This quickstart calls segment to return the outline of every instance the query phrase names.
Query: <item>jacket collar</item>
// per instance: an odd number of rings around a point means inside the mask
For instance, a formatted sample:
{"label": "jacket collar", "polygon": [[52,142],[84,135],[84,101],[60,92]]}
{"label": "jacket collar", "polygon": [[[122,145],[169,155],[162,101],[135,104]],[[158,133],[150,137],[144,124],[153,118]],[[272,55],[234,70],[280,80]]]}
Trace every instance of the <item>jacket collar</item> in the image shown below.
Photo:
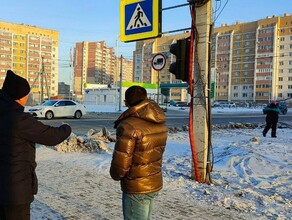
{"label": "jacket collar", "polygon": [[165,115],[162,109],[157,105],[155,101],[148,99],[147,99],[134,106],[130,107],[124,112],[120,115],[120,116],[114,123],[114,128],[116,128],[121,121],[125,119],[130,117],[134,117],[142,119],[148,121],[159,124],[161,123],[165,123],[166,119]]}

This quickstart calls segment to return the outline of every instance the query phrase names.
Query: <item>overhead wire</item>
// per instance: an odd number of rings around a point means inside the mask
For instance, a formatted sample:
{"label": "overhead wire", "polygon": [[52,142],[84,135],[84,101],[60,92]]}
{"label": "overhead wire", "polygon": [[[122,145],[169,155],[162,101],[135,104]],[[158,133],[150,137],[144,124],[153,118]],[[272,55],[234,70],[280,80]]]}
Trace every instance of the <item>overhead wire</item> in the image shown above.
{"label": "overhead wire", "polygon": [[[215,23],[218,18],[224,10],[229,1],[230,0],[226,0],[226,1],[221,10],[217,16],[218,17],[215,17],[214,21],[213,19],[214,23]],[[221,1],[223,0],[219,0]]]}

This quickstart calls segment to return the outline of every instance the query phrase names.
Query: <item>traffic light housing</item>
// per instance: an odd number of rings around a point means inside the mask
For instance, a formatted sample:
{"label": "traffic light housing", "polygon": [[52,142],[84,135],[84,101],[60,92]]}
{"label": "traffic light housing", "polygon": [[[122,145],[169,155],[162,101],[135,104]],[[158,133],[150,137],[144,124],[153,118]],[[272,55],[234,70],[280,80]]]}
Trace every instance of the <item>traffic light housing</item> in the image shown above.
{"label": "traffic light housing", "polygon": [[173,73],[176,77],[176,79],[179,79],[183,81],[188,82],[189,76],[189,64],[190,44],[190,39],[188,38],[185,39],[177,40],[177,42],[170,45],[170,53],[176,56],[176,61],[170,64],[169,71],[169,72]]}

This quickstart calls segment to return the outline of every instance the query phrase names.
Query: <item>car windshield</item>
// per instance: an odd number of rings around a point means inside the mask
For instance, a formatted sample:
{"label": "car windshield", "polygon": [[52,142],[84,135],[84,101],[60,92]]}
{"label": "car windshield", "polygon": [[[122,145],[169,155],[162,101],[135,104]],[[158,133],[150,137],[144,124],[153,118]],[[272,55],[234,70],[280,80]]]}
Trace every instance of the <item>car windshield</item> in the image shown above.
{"label": "car windshield", "polygon": [[59,101],[56,100],[52,100],[48,101],[42,104],[42,106],[52,106],[57,102]]}

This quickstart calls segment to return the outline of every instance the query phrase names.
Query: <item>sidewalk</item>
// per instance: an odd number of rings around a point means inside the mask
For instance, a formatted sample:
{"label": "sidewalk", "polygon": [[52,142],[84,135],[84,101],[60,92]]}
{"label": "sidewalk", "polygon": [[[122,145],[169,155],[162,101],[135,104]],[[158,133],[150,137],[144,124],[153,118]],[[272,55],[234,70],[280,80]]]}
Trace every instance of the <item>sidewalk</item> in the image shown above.
{"label": "sidewalk", "polygon": [[[37,154],[38,162],[37,173],[39,180],[39,191],[32,205],[32,212],[31,219],[35,220],[46,219],[58,220],[61,219],[83,220],[104,219],[114,220],[122,219],[121,194],[119,183],[112,180],[108,173],[108,169],[110,161],[109,159],[102,165],[105,169],[102,171],[94,168],[94,166],[80,166],[77,162],[62,159],[68,154],[65,154],[48,152],[52,150],[42,147],[37,149]],[[246,215],[220,207],[214,207],[194,201],[191,195],[185,189],[184,196],[182,196],[182,190],[172,186],[172,182],[165,182],[164,188],[156,200],[152,219],[166,219],[170,220],[175,219],[179,220],[188,219],[255,219],[255,217]],[[95,162],[97,163],[99,159],[96,155],[92,155],[92,159],[96,157]],[[111,157],[111,155],[104,154],[103,157]]]}

